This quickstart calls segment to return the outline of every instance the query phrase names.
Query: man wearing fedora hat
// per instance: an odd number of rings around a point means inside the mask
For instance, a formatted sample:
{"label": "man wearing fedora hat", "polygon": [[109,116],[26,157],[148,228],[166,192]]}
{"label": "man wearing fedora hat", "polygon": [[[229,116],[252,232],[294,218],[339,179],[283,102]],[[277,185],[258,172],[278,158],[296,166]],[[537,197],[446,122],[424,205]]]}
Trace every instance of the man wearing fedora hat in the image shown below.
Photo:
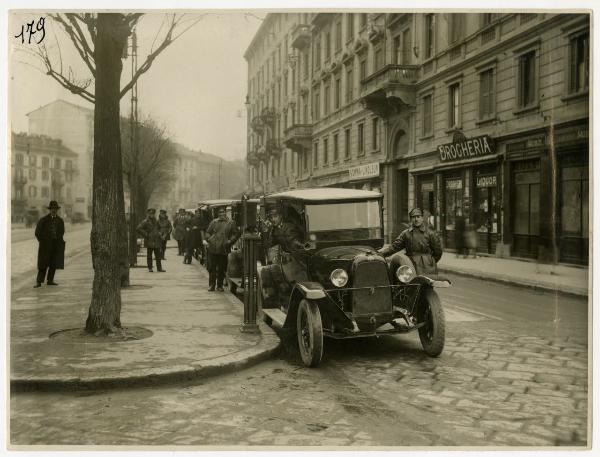
{"label": "man wearing fedora hat", "polygon": [[137,226],[137,233],[144,237],[144,244],[147,249],[147,264],[149,272],[153,272],[153,263],[152,256],[154,255],[158,272],[165,272],[161,265],[162,251],[162,242],[159,223],[155,217],[156,211],[154,208],[147,208],[147,217]]}
{"label": "man wearing fedora hat", "polygon": [[65,243],[63,239],[64,233],[64,221],[56,214],[60,208],[57,201],[50,201],[49,206],[50,213],[40,219],[36,225],[35,236],[39,243],[38,256],[38,271],[35,288],[39,288],[46,278],[48,285],[59,285],[54,280],[55,270],[64,268],[64,257]]}

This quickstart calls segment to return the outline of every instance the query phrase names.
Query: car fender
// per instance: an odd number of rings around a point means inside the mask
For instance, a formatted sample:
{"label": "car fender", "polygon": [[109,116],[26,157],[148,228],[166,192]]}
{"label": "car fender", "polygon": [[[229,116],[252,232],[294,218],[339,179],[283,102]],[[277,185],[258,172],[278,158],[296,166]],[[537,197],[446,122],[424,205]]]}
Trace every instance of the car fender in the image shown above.
{"label": "car fender", "polygon": [[353,322],[344,312],[329,296],[324,288],[319,282],[296,282],[290,295],[288,310],[284,327],[295,328],[296,324],[296,316],[299,303],[303,299],[311,300],[316,303],[319,307],[324,325],[329,326],[333,321],[338,327],[351,329],[354,327]]}
{"label": "car fender", "polygon": [[429,277],[424,275],[420,275],[413,278],[410,282],[410,284],[424,285],[437,288],[441,288],[450,287],[451,283],[449,279],[437,276],[433,277]]}

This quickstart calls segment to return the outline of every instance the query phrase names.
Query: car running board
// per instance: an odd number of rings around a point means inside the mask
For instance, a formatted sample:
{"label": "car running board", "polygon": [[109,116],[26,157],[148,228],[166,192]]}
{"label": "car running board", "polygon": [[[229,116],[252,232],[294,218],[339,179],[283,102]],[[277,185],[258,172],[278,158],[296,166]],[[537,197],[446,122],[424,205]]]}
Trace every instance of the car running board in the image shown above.
{"label": "car running board", "polygon": [[281,311],[280,309],[276,308],[267,308],[269,309],[264,309],[262,310],[264,314],[271,318],[273,322],[277,327],[282,328],[283,328],[286,318],[286,314]]}

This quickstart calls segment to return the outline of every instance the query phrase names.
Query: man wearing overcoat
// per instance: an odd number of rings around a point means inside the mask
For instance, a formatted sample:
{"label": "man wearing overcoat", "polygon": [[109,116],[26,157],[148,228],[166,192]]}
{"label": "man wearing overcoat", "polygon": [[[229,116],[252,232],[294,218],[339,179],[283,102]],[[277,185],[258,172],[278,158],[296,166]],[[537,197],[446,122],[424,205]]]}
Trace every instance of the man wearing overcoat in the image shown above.
{"label": "man wearing overcoat", "polygon": [[137,231],[144,239],[144,244],[147,249],[147,264],[149,272],[153,272],[152,254],[154,254],[156,260],[157,272],[166,272],[162,268],[161,260],[162,254],[161,256],[162,241],[160,231],[160,226],[155,216],[156,212],[155,208],[149,208],[147,211],[147,218],[138,225]]}
{"label": "man wearing overcoat", "polygon": [[239,233],[234,223],[227,218],[225,206],[218,209],[218,218],[212,221],[206,231],[206,239],[202,242],[207,246],[208,256],[209,284],[209,291],[214,291],[216,286],[218,291],[223,291],[223,285],[225,274],[227,270],[228,255],[231,247],[239,237]]}
{"label": "man wearing overcoat", "polygon": [[159,229],[161,236],[161,256],[162,260],[165,260],[165,254],[167,242],[170,238],[171,233],[173,228],[171,223],[168,218],[166,210],[161,209],[159,215],[158,221],[159,225]]}
{"label": "man wearing overcoat", "polygon": [[441,241],[437,233],[424,224],[422,211],[418,208],[413,208],[409,214],[412,226],[402,232],[390,246],[379,251],[380,254],[386,257],[399,251],[405,249],[407,255],[412,261],[416,269],[416,273],[420,275],[433,274],[437,274],[437,263],[440,259],[442,255]]}
{"label": "man wearing overcoat", "polygon": [[36,225],[35,236],[39,243],[38,256],[38,271],[35,288],[39,288],[46,278],[48,285],[55,286],[59,284],[54,282],[54,277],[56,269],[64,269],[64,257],[65,243],[63,239],[65,230],[63,220],[57,214],[60,207],[56,201],[50,201],[48,208],[51,212],[40,219]]}

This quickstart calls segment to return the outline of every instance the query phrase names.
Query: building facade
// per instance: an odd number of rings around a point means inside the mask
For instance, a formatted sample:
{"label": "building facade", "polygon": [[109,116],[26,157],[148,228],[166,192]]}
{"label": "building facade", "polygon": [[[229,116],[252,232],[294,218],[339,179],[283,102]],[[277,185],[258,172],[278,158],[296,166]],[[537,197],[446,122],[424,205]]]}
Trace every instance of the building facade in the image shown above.
{"label": "building facade", "polygon": [[408,222],[408,209],[416,205],[430,213],[430,222],[441,234],[446,248],[455,248],[454,226],[457,215],[464,214],[468,227],[476,232],[478,252],[485,255],[509,256],[570,263],[588,263],[589,233],[589,16],[581,14],[419,13],[280,13],[268,15],[245,54],[248,65],[248,185],[256,194],[307,186],[338,186],[380,190],[384,195],[386,239],[393,239]]}
{"label": "building facade", "polygon": [[68,219],[72,216],[75,206],[78,172],[78,155],[63,145],[61,140],[40,136],[13,133],[11,137],[11,222],[23,222],[27,211],[34,209],[42,216],[45,212],[50,200],[57,200],[61,205],[63,213]]}

